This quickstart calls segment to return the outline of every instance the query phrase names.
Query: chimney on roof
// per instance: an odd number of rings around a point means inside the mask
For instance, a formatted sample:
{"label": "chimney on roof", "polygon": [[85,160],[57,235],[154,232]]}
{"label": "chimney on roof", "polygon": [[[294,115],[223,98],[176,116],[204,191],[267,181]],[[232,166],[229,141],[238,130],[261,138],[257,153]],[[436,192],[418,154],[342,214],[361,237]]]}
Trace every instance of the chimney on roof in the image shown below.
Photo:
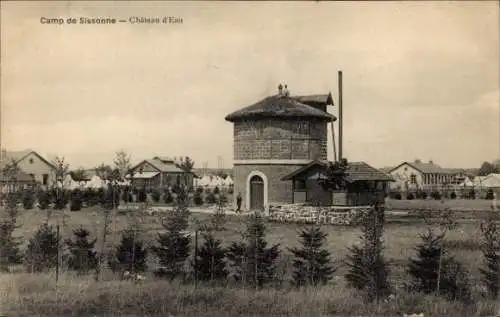
{"label": "chimney on roof", "polygon": [[433,160],[429,160],[428,163],[430,164],[434,164]]}
{"label": "chimney on roof", "polygon": [[281,96],[283,95],[283,87],[281,83],[280,83],[278,87],[278,95]]}
{"label": "chimney on roof", "polygon": [[421,160],[419,159],[415,159],[414,163],[421,163]]}

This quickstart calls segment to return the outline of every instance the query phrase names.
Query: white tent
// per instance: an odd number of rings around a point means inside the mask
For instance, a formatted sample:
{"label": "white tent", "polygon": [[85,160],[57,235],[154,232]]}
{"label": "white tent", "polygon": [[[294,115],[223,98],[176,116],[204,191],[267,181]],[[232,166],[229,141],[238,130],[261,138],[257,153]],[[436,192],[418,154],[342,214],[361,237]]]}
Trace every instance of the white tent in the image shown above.
{"label": "white tent", "polygon": [[496,174],[492,173],[484,177],[484,178],[482,181],[482,183],[483,187],[492,188],[500,187],[500,174]]}
{"label": "white tent", "polygon": [[224,181],[221,177],[217,176],[215,176],[212,180],[210,186],[215,187],[219,187],[223,186],[224,182]]}
{"label": "white tent", "polygon": [[210,176],[206,175],[202,175],[204,176],[202,178],[198,180],[198,186],[209,186],[211,184],[211,180]]}
{"label": "white tent", "polygon": [[87,188],[101,188],[105,187],[106,184],[104,180],[102,180],[99,176],[95,175],[85,184],[86,189]]}
{"label": "white tent", "polygon": [[233,185],[234,183],[231,177],[229,176],[227,176],[224,180],[223,182],[224,186],[228,186],[228,187]]}
{"label": "white tent", "polygon": [[465,187],[463,186],[470,187],[474,186],[474,182],[469,179],[471,178],[467,177],[466,177],[464,181],[460,184],[457,186],[461,187]]}

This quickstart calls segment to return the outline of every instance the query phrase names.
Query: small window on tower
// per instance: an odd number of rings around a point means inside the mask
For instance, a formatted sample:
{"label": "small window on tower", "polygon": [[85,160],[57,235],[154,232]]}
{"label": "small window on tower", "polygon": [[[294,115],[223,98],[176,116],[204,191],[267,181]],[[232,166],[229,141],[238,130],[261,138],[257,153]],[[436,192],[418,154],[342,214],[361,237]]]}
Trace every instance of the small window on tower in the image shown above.
{"label": "small window on tower", "polygon": [[30,164],[33,164],[34,162],[33,158],[30,158],[29,161]]}

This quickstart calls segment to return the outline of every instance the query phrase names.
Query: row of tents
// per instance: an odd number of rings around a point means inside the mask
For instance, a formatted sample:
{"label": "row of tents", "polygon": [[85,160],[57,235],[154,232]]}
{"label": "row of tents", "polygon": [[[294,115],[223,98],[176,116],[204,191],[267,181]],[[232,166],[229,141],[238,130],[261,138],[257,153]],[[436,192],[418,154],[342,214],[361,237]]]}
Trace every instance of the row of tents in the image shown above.
{"label": "row of tents", "polygon": [[[63,187],[70,190],[77,189],[94,188],[92,189],[103,188],[107,186],[107,181],[103,180],[103,179],[96,175],[92,176],[90,180],[82,182],[74,181],[70,175],[67,175],[62,184],[58,184],[59,187]],[[194,187],[229,187],[233,186],[234,182],[230,176],[223,178],[219,176],[211,175],[204,175],[203,177],[194,179]],[[126,180],[117,184],[119,185],[126,186],[130,185],[130,180]]]}
{"label": "row of tents", "polygon": [[219,177],[221,176],[205,174],[200,178],[195,178],[194,181],[194,186],[197,187],[230,187],[234,185],[233,179],[229,176],[224,177],[226,178]]}
{"label": "row of tents", "polygon": [[487,189],[500,188],[500,174],[496,173],[491,173],[491,174],[484,176],[477,176],[472,180],[468,178],[464,179],[466,180],[459,186],[482,189]]}

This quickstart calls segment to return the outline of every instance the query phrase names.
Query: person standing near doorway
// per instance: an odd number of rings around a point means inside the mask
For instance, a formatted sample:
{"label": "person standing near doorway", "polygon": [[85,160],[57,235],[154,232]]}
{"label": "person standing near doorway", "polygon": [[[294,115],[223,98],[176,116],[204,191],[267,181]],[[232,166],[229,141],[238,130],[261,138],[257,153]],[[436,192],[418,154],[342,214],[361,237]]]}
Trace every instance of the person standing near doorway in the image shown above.
{"label": "person standing near doorway", "polygon": [[241,193],[238,193],[236,200],[237,207],[236,212],[239,213],[241,212],[241,208],[242,200]]}

